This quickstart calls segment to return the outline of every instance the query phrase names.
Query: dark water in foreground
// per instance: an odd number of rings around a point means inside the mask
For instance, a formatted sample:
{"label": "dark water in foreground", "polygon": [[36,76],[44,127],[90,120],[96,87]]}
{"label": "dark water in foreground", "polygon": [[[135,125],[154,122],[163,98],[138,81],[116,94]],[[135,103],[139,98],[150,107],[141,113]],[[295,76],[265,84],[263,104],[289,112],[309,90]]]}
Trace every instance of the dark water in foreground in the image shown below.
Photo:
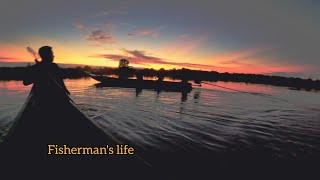
{"label": "dark water in foreground", "polygon": [[[259,94],[256,95],[238,92],[208,85],[196,87],[186,97],[179,93],[169,92],[158,93],[150,90],[144,90],[137,95],[135,89],[115,88],[97,88],[93,85],[97,82],[90,79],[80,79],[76,80],[64,80],[72,95],[72,98],[81,109],[100,124],[113,135],[126,144],[130,144],[141,152],[165,153],[185,153],[202,155],[207,154],[214,155],[223,164],[223,158],[244,160],[246,157],[267,159],[295,161],[313,160],[318,157],[320,148],[320,93],[290,90],[286,88],[251,84],[216,82],[217,85]],[[20,109],[26,98],[31,87],[24,87],[21,81],[0,81],[0,130],[9,125]]]}

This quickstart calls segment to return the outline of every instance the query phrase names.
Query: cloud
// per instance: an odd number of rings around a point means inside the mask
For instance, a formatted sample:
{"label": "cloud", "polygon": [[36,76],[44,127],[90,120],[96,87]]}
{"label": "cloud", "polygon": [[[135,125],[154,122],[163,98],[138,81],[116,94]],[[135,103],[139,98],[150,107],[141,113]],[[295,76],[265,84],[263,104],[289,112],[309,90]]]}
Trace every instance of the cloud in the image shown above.
{"label": "cloud", "polygon": [[135,35],[131,33],[129,33],[126,35],[130,38],[134,37]]}
{"label": "cloud", "polygon": [[104,30],[94,30],[96,31],[92,31],[87,37],[87,40],[90,41],[96,42],[100,44],[113,43],[114,43],[114,40],[111,34],[111,33],[103,31]]}
{"label": "cloud", "polygon": [[0,60],[5,59],[15,59],[17,58],[5,57],[0,56]]}
{"label": "cloud", "polygon": [[160,32],[164,27],[165,26],[161,26],[157,28],[142,28],[136,29],[134,33],[128,33],[134,35],[147,36],[155,38],[159,37],[160,33]]}
{"label": "cloud", "polygon": [[231,65],[246,66],[250,66],[251,64],[250,63],[246,63],[241,61],[233,60],[229,60],[231,61],[226,61],[220,62],[220,64]]}
{"label": "cloud", "polygon": [[0,56],[0,61],[5,60],[16,60],[17,58],[10,57]]}
{"label": "cloud", "polygon": [[[147,67],[158,66],[172,66],[182,68],[182,67],[186,68],[197,69],[212,71],[235,73],[260,74],[265,74],[269,75],[273,73],[278,73],[280,72],[298,76],[298,73],[302,73],[307,71],[312,72],[310,75],[314,75],[315,73],[311,71],[319,68],[313,68],[309,66],[305,66],[283,65],[282,66],[276,65],[271,66],[263,64],[255,64],[245,63],[239,62],[235,60],[230,60],[230,62],[225,61],[225,64],[230,63],[233,65],[237,64],[241,66],[226,66],[222,64],[217,66],[201,64],[184,62],[173,62],[172,60],[166,59],[159,57],[154,56],[150,54],[145,51],[139,50],[129,50],[124,48],[120,49],[124,55],[108,54],[101,54],[90,56],[96,58],[104,58],[108,60],[108,61],[117,62],[121,59],[125,59],[129,60],[131,64],[142,65]],[[249,50],[242,53],[230,53],[231,55],[226,57],[245,57],[253,55],[255,53],[248,53],[251,52],[260,52],[260,50]]]}
{"label": "cloud", "polygon": [[25,45],[21,45],[13,43],[5,42],[1,42],[0,40],[0,61],[3,62],[18,62],[16,61],[24,62],[30,60],[30,58],[34,59],[34,57],[31,57],[30,53],[27,52],[26,47]]}
{"label": "cloud", "polygon": [[196,54],[200,51],[208,47],[204,46],[208,38],[207,34],[204,33],[200,34],[194,34],[184,33],[179,35],[178,35],[176,39],[174,39],[171,43],[166,46],[166,50],[165,51],[167,56],[178,58],[188,58]]}
{"label": "cloud", "polygon": [[296,65],[298,64],[285,63],[291,61],[284,58],[275,57],[271,54],[274,52],[274,48],[262,47],[260,48],[253,48],[236,51],[230,52],[224,54],[211,57],[211,61],[215,61],[218,66],[227,67],[233,68],[233,72],[240,73],[275,75],[297,77],[301,74],[301,77],[317,77],[316,73],[320,66],[302,65],[304,64]]}
{"label": "cloud", "polygon": [[84,24],[79,21],[75,21],[77,22],[73,22],[72,24],[75,29],[80,32],[82,32],[86,30],[87,28]]}
{"label": "cloud", "polygon": [[143,28],[141,29],[136,30],[136,34],[146,36],[158,36],[158,33],[155,29]]}
{"label": "cloud", "polygon": [[122,50],[121,48],[122,51],[131,55],[138,58],[151,59],[156,60],[160,60],[160,58],[158,58],[146,55],[147,53],[145,51],[137,50],[130,50],[132,51],[123,48]]}
{"label": "cloud", "polygon": [[100,46],[102,44],[110,44],[115,43],[115,40],[112,34],[112,33],[116,27],[116,24],[110,21],[106,22],[101,25],[97,27],[91,27],[86,25],[79,21],[75,21],[74,23],[73,21],[73,26],[80,34],[82,38],[95,43],[94,45],[96,46]]}
{"label": "cloud", "polygon": [[254,57],[262,53],[264,53],[270,50],[270,48],[250,48],[252,49],[238,50],[240,51],[228,52],[228,53],[216,56],[213,56],[212,58],[217,60],[219,63],[224,64],[230,64],[232,63],[241,64],[240,60],[245,60],[249,58]]}
{"label": "cloud", "polygon": [[121,50],[125,55],[106,54],[102,54],[90,56],[90,57],[101,58],[105,58],[111,61],[113,61],[117,62],[121,59],[123,58],[129,60],[131,64],[143,65],[148,66],[156,64],[159,65],[170,65],[174,66],[190,68],[203,69],[210,70],[215,69],[218,67],[199,64],[193,63],[175,62],[167,60],[162,58],[149,55],[146,51],[137,50],[133,50],[121,49]]}

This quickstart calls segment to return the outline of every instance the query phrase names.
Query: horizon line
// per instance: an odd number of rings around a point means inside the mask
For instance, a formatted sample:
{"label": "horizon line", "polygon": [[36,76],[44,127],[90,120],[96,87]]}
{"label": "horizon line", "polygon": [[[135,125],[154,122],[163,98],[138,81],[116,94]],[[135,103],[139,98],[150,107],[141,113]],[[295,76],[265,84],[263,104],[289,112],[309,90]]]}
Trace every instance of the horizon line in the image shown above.
{"label": "horizon line", "polygon": [[[220,73],[221,74],[225,73],[234,74],[255,75],[273,76],[278,77],[290,78],[294,78],[305,79],[305,80],[310,79],[314,81],[320,81],[320,78],[306,78],[298,77],[286,76],[274,75],[271,73],[269,74],[265,73],[267,74],[260,73],[262,74],[249,73],[245,73],[227,72],[221,72],[213,70],[210,71],[206,70],[196,69],[192,69],[184,67],[180,68],[181,69],[175,68],[170,69],[162,68],[157,69],[153,68],[147,68],[137,67],[129,66],[135,69],[151,69],[158,70],[162,69],[167,70],[175,70],[173,69],[180,70],[185,69],[195,71],[214,72]],[[73,64],[59,63],[55,63],[62,66],[62,68],[74,68],[83,66],[87,66],[97,68],[101,67],[110,68],[116,68],[118,67],[104,66],[95,65],[79,64]],[[4,66],[1,64],[12,64],[10,67],[12,68],[19,67],[24,67],[28,65],[29,64],[33,64],[36,62],[32,62],[23,61],[19,62],[0,62],[0,68],[4,67],[8,67],[8,66]],[[20,66],[13,66],[13,64],[20,64],[18,65]],[[26,65],[21,65],[24,64]]]}

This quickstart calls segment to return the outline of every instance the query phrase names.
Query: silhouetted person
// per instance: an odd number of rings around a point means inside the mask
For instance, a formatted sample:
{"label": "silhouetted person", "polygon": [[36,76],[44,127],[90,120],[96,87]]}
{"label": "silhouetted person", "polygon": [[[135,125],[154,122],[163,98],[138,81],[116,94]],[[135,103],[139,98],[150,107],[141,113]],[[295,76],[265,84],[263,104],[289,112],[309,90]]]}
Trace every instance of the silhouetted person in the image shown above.
{"label": "silhouetted person", "polygon": [[136,76],[137,80],[142,81],[143,81],[143,77],[142,73],[138,72],[137,71]]}
{"label": "silhouetted person", "polygon": [[201,87],[201,80],[197,79],[196,80],[195,78],[194,83]]}
{"label": "silhouetted person", "polygon": [[164,80],[164,76],[160,75],[157,76],[157,81],[162,82]]}
{"label": "silhouetted person", "polygon": [[34,93],[40,98],[48,98],[52,97],[53,98],[57,95],[63,95],[70,94],[70,93],[67,89],[63,81],[62,73],[60,68],[59,68],[57,64],[53,63],[54,58],[54,54],[52,50],[52,47],[48,46],[44,46],[40,48],[38,52],[42,60],[40,63],[37,59],[35,65],[28,67],[27,73],[23,82],[25,86],[29,85],[33,83],[33,85]]}
{"label": "silhouetted person", "polygon": [[182,85],[187,85],[188,83],[188,78],[184,77],[182,77],[181,82]]}

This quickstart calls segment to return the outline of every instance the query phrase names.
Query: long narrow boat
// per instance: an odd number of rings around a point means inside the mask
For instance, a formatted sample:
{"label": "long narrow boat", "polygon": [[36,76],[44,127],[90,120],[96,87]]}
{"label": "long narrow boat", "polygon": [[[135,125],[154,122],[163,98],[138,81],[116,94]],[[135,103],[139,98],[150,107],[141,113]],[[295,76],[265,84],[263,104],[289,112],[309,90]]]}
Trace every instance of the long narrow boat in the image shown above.
{"label": "long narrow boat", "polygon": [[[103,175],[108,175],[108,177],[115,177],[118,179],[127,179],[131,178],[138,179],[168,179],[168,175],[159,168],[155,168],[144,158],[138,155],[151,156],[152,158],[155,154],[146,153],[134,148],[134,154],[130,155],[123,154],[123,150],[118,154],[117,146],[126,145],[126,143],[121,142],[109,133],[97,123],[80,110],[68,95],[58,96],[49,93],[45,100],[41,99],[33,86],[23,106],[3,136],[0,137],[0,161],[4,167],[9,160],[11,164],[19,162],[25,162],[29,164],[31,161],[46,160],[41,162],[42,166],[46,162],[52,163],[48,160],[76,160],[82,160],[76,162],[85,167],[94,168],[103,171]],[[104,150],[102,154],[72,154],[72,147],[77,149],[80,147],[87,148],[114,147],[113,154],[104,154]],[[54,149],[49,155],[49,149],[48,145],[54,145]],[[37,169],[32,169],[33,173],[38,173]],[[99,163],[94,162],[91,160],[99,160]],[[55,149],[56,146],[63,150]],[[66,155],[61,153],[67,152]]]}
{"label": "long narrow boat", "polygon": [[142,80],[134,79],[129,79],[115,78],[97,75],[89,73],[89,76],[96,80],[100,82],[99,86],[114,87],[136,88],[141,89],[150,89],[158,91],[182,92],[190,92],[192,89],[192,84],[190,83],[173,82],[165,81]]}
{"label": "long narrow boat", "polygon": [[[150,165],[135,153],[134,155],[117,155],[116,146],[125,144],[120,142],[109,133],[96,122],[81,111],[68,95],[60,96],[49,95],[44,99],[39,98],[33,86],[26,101],[18,114],[4,134],[0,139],[0,160],[23,160],[21,159],[34,160],[73,159],[92,159],[105,160],[105,163],[113,167],[132,168],[132,166],[142,169],[149,169]],[[107,149],[113,146],[113,153]],[[99,148],[99,154],[95,153],[97,148]],[[80,148],[87,148],[86,151],[79,149]]]}

